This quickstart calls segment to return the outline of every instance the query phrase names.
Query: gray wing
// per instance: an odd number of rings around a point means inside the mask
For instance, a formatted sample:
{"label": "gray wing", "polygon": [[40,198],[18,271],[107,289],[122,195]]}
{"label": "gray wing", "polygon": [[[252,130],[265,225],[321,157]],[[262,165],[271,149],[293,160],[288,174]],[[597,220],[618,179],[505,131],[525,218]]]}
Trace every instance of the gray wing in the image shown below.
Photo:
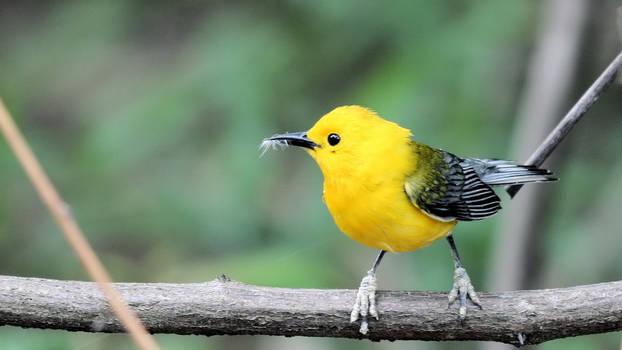
{"label": "gray wing", "polygon": [[405,187],[406,194],[415,205],[437,219],[448,221],[458,220],[463,221],[480,220],[491,216],[501,209],[500,200],[493,190],[480,177],[477,170],[469,159],[462,159],[452,154],[423,145],[417,144],[414,151],[419,152],[420,159],[425,159],[411,175],[407,177]]}

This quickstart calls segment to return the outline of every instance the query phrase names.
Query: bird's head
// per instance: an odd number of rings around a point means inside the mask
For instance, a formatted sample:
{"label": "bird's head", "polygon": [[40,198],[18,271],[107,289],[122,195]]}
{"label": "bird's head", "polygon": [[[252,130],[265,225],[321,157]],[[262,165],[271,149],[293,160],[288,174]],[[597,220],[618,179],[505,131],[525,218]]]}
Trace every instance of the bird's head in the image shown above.
{"label": "bird's head", "polygon": [[408,142],[411,132],[395,123],[385,120],[369,109],[359,106],[343,106],[334,109],[317,121],[315,125],[308,131],[275,135],[263,141],[262,148],[266,149],[270,147],[290,145],[302,147],[317,161],[326,178],[330,175],[339,175],[356,170],[361,167],[367,167],[375,165],[382,165],[383,161],[391,157],[391,152],[395,152]]}

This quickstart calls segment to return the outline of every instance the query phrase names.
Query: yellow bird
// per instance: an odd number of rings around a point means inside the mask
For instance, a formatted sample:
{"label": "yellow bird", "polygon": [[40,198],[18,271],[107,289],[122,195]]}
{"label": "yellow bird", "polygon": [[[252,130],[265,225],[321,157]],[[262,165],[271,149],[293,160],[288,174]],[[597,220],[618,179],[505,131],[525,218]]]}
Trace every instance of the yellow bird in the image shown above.
{"label": "yellow bird", "polygon": [[446,238],[450,247],[455,267],[453,287],[449,294],[450,306],[458,297],[460,301],[459,316],[462,321],[466,317],[467,296],[475,305],[481,306],[468,275],[461,262],[451,233],[458,221],[480,220],[491,216],[501,209],[500,200],[490,186],[520,184],[555,180],[549,171],[531,166],[517,165],[510,161],[459,157],[453,154],[413,141],[411,132],[395,123],[385,120],[369,109],[358,106],[342,106],[325,115],[308,131],[277,135],[264,139],[261,146],[265,150],[272,147],[290,145],[303,147],[316,161],[324,176],[324,200],[338,227],[349,237],[367,246],[381,250],[361,283],[351,315],[351,323],[362,317],[360,332],[366,334],[368,330],[367,315],[378,318],[375,302],[376,280],[375,271],[386,251],[395,252],[411,251],[428,245],[441,238]]}

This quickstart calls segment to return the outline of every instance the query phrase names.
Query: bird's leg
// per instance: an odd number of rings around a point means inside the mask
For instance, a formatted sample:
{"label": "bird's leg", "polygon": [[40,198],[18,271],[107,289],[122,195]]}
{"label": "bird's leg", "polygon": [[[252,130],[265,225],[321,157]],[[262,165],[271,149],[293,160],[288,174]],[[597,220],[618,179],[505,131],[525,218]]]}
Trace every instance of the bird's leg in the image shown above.
{"label": "bird's leg", "polygon": [[481,304],[468,275],[466,270],[462,265],[452,235],[448,235],[447,238],[451,251],[455,266],[453,287],[448,296],[449,302],[449,307],[459,296],[460,300],[459,316],[461,321],[465,319],[467,311],[467,296],[476,305],[482,308]]}
{"label": "bird's leg", "polygon": [[380,262],[386,252],[385,250],[381,250],[377,256],[371,268],[367,273],[367,274],[361,281],[353,308],[351,314],[350,322],[354,322],[357,321],[360,314],[361,320],[360,333],[367,334],[368,330],[367,314],[378,319],[378,315],[375,302],[375,294],[377,286],[375,274],[376,269]]}

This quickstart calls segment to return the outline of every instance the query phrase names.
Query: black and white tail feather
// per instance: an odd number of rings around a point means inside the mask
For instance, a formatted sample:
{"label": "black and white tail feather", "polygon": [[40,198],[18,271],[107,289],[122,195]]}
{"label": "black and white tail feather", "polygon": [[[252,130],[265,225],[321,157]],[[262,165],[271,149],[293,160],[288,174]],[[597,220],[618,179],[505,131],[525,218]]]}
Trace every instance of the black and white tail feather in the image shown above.
{"label": "black and white tail feather", "polygon": [[532,165],[519,165],[512,161],[491,159],[466,158],[463,162],[472,166],[481,181],[490,186],[495,186],[521,184],[536,182],[544,182],[557,180],[552,176],[552,172],[548,170],[539,168]]}
{"label": "black and white tail feather", "polygon": [[[428,172],[437,175],[432,180],[421,184],[416,175],[407,179],[405,186],[406,194],[415,205],[434,218],[443,221],[471,221],[485,219],[497,213],[501,208],[501,201],[491,186],[498,186],[553,181],[557,180],[550,171],[527,165],[518,165],[511,161],[491,159],[467,158],[462,158],[441,150],[432,151],[438,156],[434,170]],[[425,147],[428,151],[433,149]]]}
{"label": "black and white tail feather", "polygon": [[464,183],[460,197],[463,205],[457,205],[456,212],[456,219],[464,221],[480,220],[492,216],[501,209],[500,199],[491,188],[491,186],[498,186],[553,181],[557,180],[549,170],[538,168],[532,165],[520,165],[507,160],[469,158],[464,158],[459,164],[463,171],[464,179]]}

